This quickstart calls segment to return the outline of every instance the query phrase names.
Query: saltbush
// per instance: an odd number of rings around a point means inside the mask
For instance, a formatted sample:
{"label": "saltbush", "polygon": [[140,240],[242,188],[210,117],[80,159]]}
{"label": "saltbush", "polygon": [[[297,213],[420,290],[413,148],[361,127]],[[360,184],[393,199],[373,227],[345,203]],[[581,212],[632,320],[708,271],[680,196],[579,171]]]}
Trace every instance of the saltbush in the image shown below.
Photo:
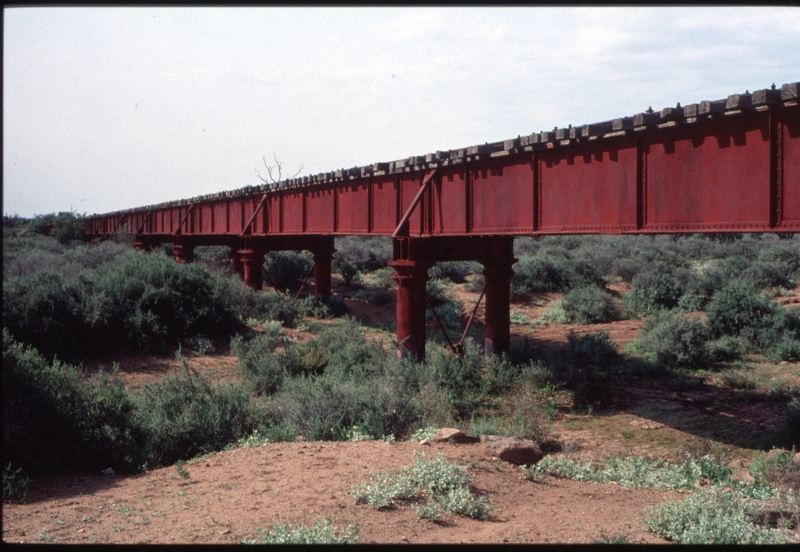
{"label": "saltbush", "polygon": [[665,504],[647,508],[644,522],[651,531],[669,540],[684,544],[785,544],[791,542],[783,531],[755,526],[747,514],[748,505],[741,500],[741,496],[733,491],[712,488],[707,490],[701,489],[682,501],[670,501]]}
{"label": "saltbush", "polygon": [[[491,499],[471,493],[469,486],[474,477],[466,472],[467,467],[448,462],[444,455],[440,453],[432,461],[422,453],[414,453],[417,457],[411,465],[397,472],[376,472],[371,474],[370,481],[355,486],[351,494],[358,503],[366,503],[377,509],[389,507],[399,500],[417,500],[411,506],[420,517],[432,521],[438,521],[444,513],[452,512],[475,519],[484,520],[492,516],[494,512]],[[423,497],[428,498],[425,503],[418,502]]]}
{"label": "saltbush", "polygon": [[619,319],[620,313],[611,295],[596,286],[575,288],[566,295],[566,302],[564,306],[571,320],[578,324],[589,324],[609,322]]}
{"label": "saltbush", "polygon": [[307,251],[300,252],[290,251],[273,251],[267,254],[264,267],[268,276],[265,281],[271,285],[275,286],[278,290],[296,292],[302,284],[304,279],[313,273],[314,267],[313,256]]}
{"label": "saltbush", "polygon": [[676,308],[683,293],[683,287],[680,282],[667,268],[662,266],[638,273],[632,280],[630,292],[624,298],[625,305],[635,316],[644,316],[654,314],[661,310]]}
{"label": "saltbush", "polygon": [[267,529],[260,529],[260,534],[256,536],[246,535],[242,540],[242,544],[325,544],[354,544],[358,542],[358,527],[354,524],[349,524],[342,530],[336,528],[332,520],[328,519],[317,520],[311,528],[298,523],[294,526],[287,524],[279,524]]}
{"label": "saltbush", "polygon": [[370,237],[356,236],[336,237],[335,244],[334,262],[340,267],[346,261],[355,266],[359,272],[371,272],[384,267],[392,257],[392,243],[390,238],[381,236]]}
{"label": "saltbush", "polygon": [[212,385],[208,379],[190,370],[183,362],[182,369],[169,374],[157,383],[145,384],[141,396],[137,399],[136,422],[144,434],[144,459],[150,467],[169,465],[178,460],[192,458],[201,454],[222,450],[229,444],[244,436],[252,426],[249,390],[242,384]]}
{"label": "saltbush", "polygon": [[649,318],[644,327],[631,346],[632,349],[651,355],[652,359],[672,368],[680,367],[691,368],[705,368],[712,358],[708,345],[710,333],[706,325],[701,320],[670,313],[663,313]]}
{"label": "saltbush", "polygon": [[135,407],[118,374],[100,374],[88,380],[75,368],[59,361],[48,361],[34,350],[18,342],[4,329],[3,338],[3,461],[23,468],[27,474],[66,473],[74,471],[97,471],[110,467],[118,471],[130,471],[138,467],[138,445],[141,435],[133,420]]}

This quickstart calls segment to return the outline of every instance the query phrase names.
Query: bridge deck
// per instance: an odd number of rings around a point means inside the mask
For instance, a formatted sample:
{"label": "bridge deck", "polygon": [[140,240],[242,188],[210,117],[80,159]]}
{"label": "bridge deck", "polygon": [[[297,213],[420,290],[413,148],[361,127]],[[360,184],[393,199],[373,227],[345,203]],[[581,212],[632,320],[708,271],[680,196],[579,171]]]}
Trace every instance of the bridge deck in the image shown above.
{"label": "bridge deck", "polygon": [[136,234],[137,247],[148,248],[162,242],[172,242],[178,262],[191,262],[195,245],[230,245],[234,270],[241,270],[246,283],[260,289],[265,252],[280,249],[307,249],[314,253],[316,294],[328,297],[334,235],[391,235],[393,239],[393,266],[397,283],[397,339],[402,351],[425,356],[425,284],[429,267],[437,261],[471,259],[484,264],[486,355],[509,350],[509,290],[513,262],[513,236],[568,233],[786,232],[800,231],[800,113],[797,82],[775,89],[732,95],[725,100],[704,102],[588,125],[564,128],[499,142],[290,180],[275,186],[259,186],[87,218],[87,232],[95,237],[123,232]]}

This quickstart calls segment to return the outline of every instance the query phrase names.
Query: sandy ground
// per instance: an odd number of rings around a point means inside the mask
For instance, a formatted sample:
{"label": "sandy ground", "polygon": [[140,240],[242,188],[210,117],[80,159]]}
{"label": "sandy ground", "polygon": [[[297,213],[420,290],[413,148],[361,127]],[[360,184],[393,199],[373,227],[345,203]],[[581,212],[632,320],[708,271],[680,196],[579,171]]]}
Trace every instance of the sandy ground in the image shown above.
{"label": "sandy ground", "polygon": [[[6,543],[87,543],[207,544],[240,542],[246,535],[259,535],[258,529],[285,522],[311,524],[321,518],[335,518],[338,527],[355,521],[359,529],[359,543],[591,543],[606,536],[626,535],[630,542],[664,542],[646,531],[639,521],[646,506],[660,503],[672,493],[570,481],[548,477],[536,483],[523,479],[520,468],[494,458],[486,445],[390,443],[372,441],[345,443],[280,443],[222,452],[185,467],[190,477],[182,478],[174,466],[131,477],[92,475],[41,480],[32,487],[27,505],[3,505],[3,538]],[[496,514],[488,521],[478,521],[451,513],[439,523],[420,520],[406,503],[382,512],[367,505],[357,504],[350,494],[354,485],[369,479],[370,472],[395,470],[412,463],[414,451],[422,451],[431,459],[441,452],[451,461],[472,465],[473,491],[492,498]]]}

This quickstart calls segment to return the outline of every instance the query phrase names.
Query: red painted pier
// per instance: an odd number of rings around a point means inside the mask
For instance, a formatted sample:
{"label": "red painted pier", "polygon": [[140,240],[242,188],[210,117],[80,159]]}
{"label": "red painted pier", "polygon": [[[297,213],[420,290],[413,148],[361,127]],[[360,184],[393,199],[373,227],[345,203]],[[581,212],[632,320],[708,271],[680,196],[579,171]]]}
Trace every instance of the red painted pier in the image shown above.
{"label": "red painted pier", "polygon": [[509,302],[514,236],[561,234],[614,234],[731,232],[800,232],[800,109],[798,105],[798,82],[785,85],[726,97],[597,123],[559,128],[502,141],[292,179],[274,185],[250,186],[242,189],[88,217],[87,233],[98,238],[122,232],[134,233],[137,248],[144,249],[172,242],[177,262],[191,262],[197,245],[225,245],[231,248],[234,269],[241,267],[246,283],[260,289],[265,253],[277,250],[308,250],[314,254],[316,294],[329,297],[335,235],[380,235],[392,237],[394,278],[397,282],[397,336],[402,352],[425,356],[425,285],[429,268],[439,261],[472,260],[482,263],[485,280],[485,347],[487,356],[509,350]]}

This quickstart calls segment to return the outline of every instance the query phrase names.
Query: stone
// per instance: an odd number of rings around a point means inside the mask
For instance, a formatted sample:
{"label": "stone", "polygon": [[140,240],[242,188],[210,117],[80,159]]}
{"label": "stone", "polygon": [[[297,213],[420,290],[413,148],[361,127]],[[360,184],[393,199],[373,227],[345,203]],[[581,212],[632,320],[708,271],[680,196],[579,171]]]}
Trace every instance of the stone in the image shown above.
{"label": "stone", "polygon": [[430,442],[449,442],[451,441],[455,443],[462,444],[475,443],[480,442],[480,438],[474,437],[466,434],[458,429],[450,428],[442,428],[437,432],[435,436],[428,440]]}
{"label": "stone", "polygon": [[733,481],[740,481],[746,483],[752,483],[756,481],[747,469],[741,469],[731,475],[730,480]]}
{"label": "stone", "polygon": [[517,465],[532,465],[542,459],[544,455],[539,447],[534,441],[515,437],[505,437],[485,435],[480,439],[489,446],[495,456],[507,462]]}
{"label": "stone", "polygon": [[767,454],[767,459],[768,463],[769,461],[774,459],[778,456],[780,455],[789,453],[789,451],[784,449],[771,449]]}

